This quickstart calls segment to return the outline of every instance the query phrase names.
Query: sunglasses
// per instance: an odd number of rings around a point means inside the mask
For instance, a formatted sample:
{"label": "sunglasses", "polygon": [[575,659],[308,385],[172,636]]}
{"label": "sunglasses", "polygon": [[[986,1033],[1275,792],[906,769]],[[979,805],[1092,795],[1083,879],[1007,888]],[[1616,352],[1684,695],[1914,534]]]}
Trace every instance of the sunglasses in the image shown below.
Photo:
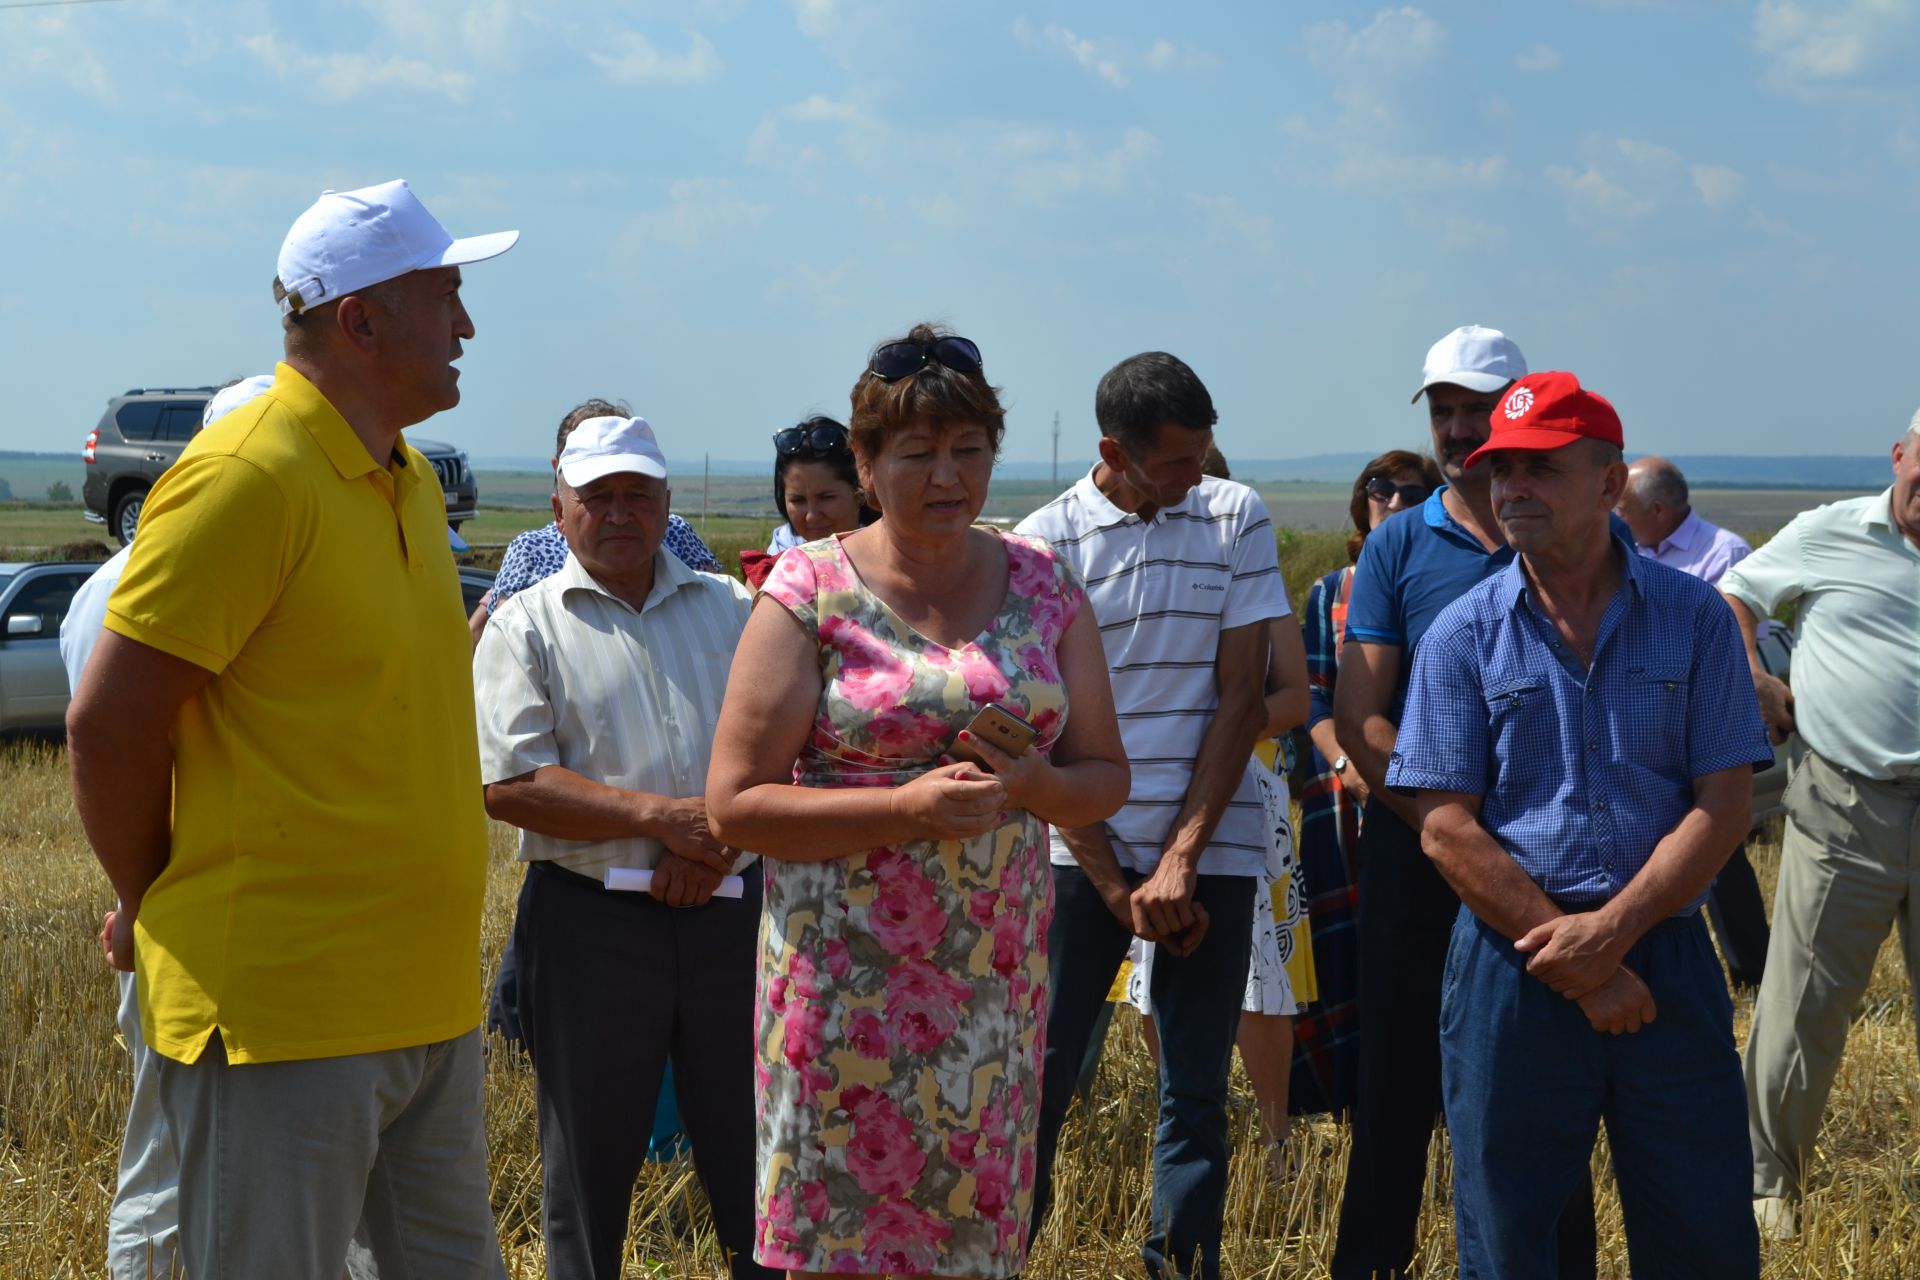
{"label": "sunglasses", "polygon": [[1368,481],[1365,490],[1368,497],[1384,503],[1391,502],[1394,497],[1398,496],[1404,509],[1422,504],[1430,495],[1424,486],[1417,484],[1395,485],[1383,477],[1376,477]]}
{"label": "sunglasses", "polygon": [[874,350],[868,370],[883,381],[890,382],[918,373],[930,360],[964,375],[980,375],[983,370],[982,356],[976,344],[962,336],[941,337],[930,344],[906,341],[885,344]]}
{"label": "sunglasses", "polygon": [[775,432],[772,438],[779,455],[791,455],[806,451],[817,453],[834,453],[849,450],[849,438],[846,428],[839,423],[825,420],[815,420]]}

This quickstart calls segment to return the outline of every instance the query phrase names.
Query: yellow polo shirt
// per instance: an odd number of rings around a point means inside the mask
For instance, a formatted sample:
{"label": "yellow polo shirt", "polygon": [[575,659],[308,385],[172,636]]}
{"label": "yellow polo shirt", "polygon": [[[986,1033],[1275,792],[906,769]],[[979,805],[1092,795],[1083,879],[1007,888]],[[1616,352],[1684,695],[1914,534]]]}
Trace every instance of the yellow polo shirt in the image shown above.
{"label": "yellow polo shirt", "polygon": [[312,383],[282,363],[270,391],[201,432],[149,494],[128,568],[109,601],[107,628],[215,673],[174,720],[174,815],[170,861],[144,899],[134,932],[145,1034],[170,1059],[194,1062],[217,1029],[233,1063],[319,1058],[419,1045],[462,1035],[480,1022],[479,925],[487,854],[467,629],[439,484],[424,456],[403,442],[382,468]]}

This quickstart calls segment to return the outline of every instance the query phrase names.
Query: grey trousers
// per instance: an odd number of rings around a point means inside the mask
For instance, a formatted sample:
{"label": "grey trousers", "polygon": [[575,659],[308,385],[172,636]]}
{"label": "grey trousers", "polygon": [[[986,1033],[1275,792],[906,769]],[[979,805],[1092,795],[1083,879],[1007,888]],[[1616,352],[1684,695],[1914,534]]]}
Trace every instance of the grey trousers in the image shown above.
{"label": "grey trousers", "polygon": [[383,1052],[299,1061],[232,1066],[217,1034],[195,1064],[159,1059],[159,1098],[179,1156],[179,1249],[192,1280],[337,1280],[345,1273],[368,1274],[370,1262],[382,1280],[505,1280],[489,1198],[490,1179],[482,1114],[482,1060],[478,1029],[450,1041]]}
{"label": "grey trousers", "polygon": [[120,1001],[116,1022],[131,1059],[132,1088],[115,1193],[110,1210],[108,1229],[108,1270],[114,1280],[163,1280],[184,1272],[177,1250],[178,1223],[177,1206],[178,1162],[158,1098],[158,1055],[144,1042],[134,974],[117,973]]}
{"label": "grey trousers", "polygon": [[1786,798],[1788,812],[1770,943],[1745,1058],[1755,1197],[1796,1197],[1801,1193],[1806,1154],[1812,1150],[1850,1025],[1890,925],[1898,927],[1911,991],[1920,972],[1920,779],[1884,782],[1849,773],[1797,743]]}

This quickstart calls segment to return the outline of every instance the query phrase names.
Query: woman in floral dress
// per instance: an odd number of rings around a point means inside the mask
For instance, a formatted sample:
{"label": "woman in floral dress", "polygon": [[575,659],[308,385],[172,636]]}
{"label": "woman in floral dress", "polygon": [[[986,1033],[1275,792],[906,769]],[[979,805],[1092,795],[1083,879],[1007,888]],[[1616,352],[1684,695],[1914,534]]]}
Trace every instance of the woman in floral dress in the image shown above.
{"label": "woman in floral dress", "polygon": [[[1002,430],[1002,411],[972,343],[924,325],[877,349],[854,391],[850,430],[863,486],[879,523],[786,551],[764,587],[737,652],[706,792],[715,835],[768,858],[757,1025],[760,1170],[756,1258],[796,1274],[1007,1277],[1024,1267],[1046,1012],[1046,929],[1052,906],[1045,824],[1087,825],[1117,811],[1129,785],[1096,625],[1071,569],[1043,543],[976,527]],[[947,756],[978,710],[992,702],[1015,712],[1038,729],[1036,745],[1016,759],[969,740],[989,769]]]}

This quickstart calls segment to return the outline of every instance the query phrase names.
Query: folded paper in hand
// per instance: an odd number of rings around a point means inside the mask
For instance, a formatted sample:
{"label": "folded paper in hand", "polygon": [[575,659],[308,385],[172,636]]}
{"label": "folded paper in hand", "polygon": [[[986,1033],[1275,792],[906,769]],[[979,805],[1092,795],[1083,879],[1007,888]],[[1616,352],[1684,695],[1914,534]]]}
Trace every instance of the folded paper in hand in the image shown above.
{"label": "folded paper in hand", "polygon": [[[650,892],[654,871],[616,867],[608,867],[605,872],[605,887],[610,890],[641,892]],[[744,893],[744,881],[741,875],[727,875],[722,878],[712,896],[730,898],[742,898]]]}

